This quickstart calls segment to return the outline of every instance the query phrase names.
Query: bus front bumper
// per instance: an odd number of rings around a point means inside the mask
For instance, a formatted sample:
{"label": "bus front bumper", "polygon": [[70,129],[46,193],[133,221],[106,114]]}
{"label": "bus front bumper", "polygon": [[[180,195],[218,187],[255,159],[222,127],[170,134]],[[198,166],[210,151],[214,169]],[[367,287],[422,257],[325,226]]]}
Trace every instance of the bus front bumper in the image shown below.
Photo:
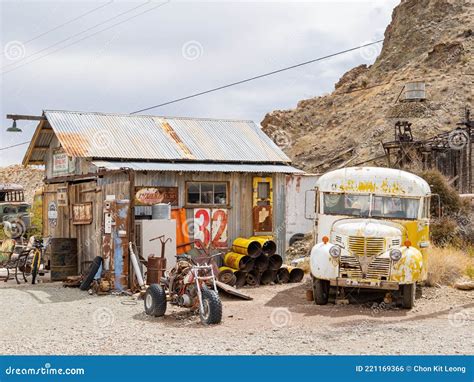
{"label": "bus front bumper", "polygon": [[336,279],[330,279],[330,285],[333,286],[343,287],[364,288],[371,289],[392,290],[398,290],[400,284],[397,282],[388,281],[370,280],[360,280],[344,278],[338,278]]}

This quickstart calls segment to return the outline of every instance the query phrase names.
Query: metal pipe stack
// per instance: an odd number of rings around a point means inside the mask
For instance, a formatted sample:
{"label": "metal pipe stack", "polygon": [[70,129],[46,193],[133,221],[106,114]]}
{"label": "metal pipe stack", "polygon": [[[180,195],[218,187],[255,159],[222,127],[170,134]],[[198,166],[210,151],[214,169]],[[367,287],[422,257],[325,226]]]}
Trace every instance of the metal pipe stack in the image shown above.
{"label": "metal pipe stack", "polygon": [[253,236],[249,238],[238,238],[234,240],[231,250],[223,256],[223,266],[219,267],[218,280],[226,284],[239,288],[245,285],[252,286],[267,285],[275,283],[301,282],[304,276],[303,270],[299,268],[284,266],[282,257],[276,253],[277,248],[275,243],[271,237],[257,236]]}

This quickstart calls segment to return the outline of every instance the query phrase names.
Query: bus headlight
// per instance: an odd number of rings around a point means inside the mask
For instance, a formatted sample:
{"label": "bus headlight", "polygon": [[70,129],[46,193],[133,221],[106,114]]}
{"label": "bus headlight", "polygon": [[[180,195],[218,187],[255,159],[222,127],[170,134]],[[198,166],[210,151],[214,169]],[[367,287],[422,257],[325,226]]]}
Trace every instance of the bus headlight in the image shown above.
{"label": "bus headlight", "polygon": [[400,260],[402,256],[402,252],[398,249],[392,249],[390,252],[390,257],[392,261],[396,262]]}
{"label": "bus headlight", "polygon": [[335,245],[329,249],[329,253],[332,257],[336,258],[340,256],[341,252],[341,248],[339,246]]}

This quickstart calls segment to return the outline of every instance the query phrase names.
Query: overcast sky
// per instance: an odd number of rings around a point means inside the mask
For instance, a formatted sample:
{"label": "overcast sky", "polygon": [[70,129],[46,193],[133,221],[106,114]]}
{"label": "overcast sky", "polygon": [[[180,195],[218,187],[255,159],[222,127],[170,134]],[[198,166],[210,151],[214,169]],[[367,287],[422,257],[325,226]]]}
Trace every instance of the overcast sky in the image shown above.
{"label": "overcast sky", "polygon": [[[24,121],[18,123],[23,133],[8,133],[4,130],[12,124],[4,118],[6,113],[40,115],[43,109],[114,112],[127,113],[211,88],[343,50],[382,38],[398,0],[286,2],[202,2],[114,1],[1,1],[0,103],[0,148],[29,140],[37,123]],[[249,119],[260,122],[266,113],[276,109],[293,108],[299,100],[331,92],[335,83],[345,71],[357,65],[374,61],[379,49],[372,47],[200,97],[152,110],[146,113],[157,115]],[[0,166],[21,162],[27,145],[0,151]]]}

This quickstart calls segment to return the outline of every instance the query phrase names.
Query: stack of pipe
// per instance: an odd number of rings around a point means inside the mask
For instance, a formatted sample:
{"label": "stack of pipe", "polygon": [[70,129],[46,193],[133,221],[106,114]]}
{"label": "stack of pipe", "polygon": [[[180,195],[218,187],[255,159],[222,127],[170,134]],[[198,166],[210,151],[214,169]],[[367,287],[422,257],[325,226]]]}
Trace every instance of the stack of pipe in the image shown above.
{"label": "stack of pipe", "polygon": [[302,281],[304,274],[303,269],[286,266],[282,266],[283,262],[282,257],[276,253],[276,244],[270,237],[256,236],[248,238],[238,238],[234,240],[231,251],[224,255],[223,260],[224,265],[219,268],[218,280],[229,285],[234,286],[238,288],[247,285],[251,286],[266,285],[273,283],[279,283],[298,282]]}

